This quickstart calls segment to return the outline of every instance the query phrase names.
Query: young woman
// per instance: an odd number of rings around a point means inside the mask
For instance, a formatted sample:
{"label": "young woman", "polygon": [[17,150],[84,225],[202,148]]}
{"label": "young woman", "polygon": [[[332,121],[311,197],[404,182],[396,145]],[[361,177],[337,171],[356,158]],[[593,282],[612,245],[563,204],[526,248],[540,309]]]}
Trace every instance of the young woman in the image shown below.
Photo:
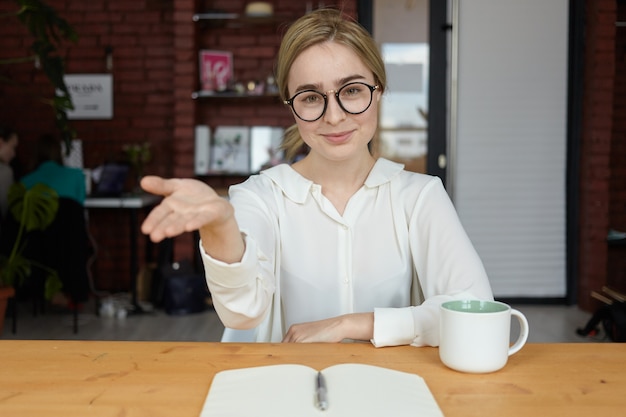
{"label": "young woman", "polygon": [[287,155],[293,156],[304,146],[309,150],[305,157],[290,165],[284,164],[268,169],[231,188],[229,201],[218,196],[210,187],[196,180],[147,177],[141,182],[145,190],[165,197],[145,220],[141,229],[155,241],[198,229],[206,277],[217,313],[227,328],[252,329],[253,341],[336,342],[347,340],[371,340],[375,346],[402,345],[439,345],[438,313],[440,303],[455,298],[492,299],[492,292],[482,264],[462,226],[439,178],[405,171],[402,165],[373,156],[369,148],[376,132],[379,100],[385,89],[384,63],[371,36],[360,26],[335,10],[323,9],[305,15],[287,30],[278,55],[277,80],[281,95],[294,114],[295,125],[286,131],[283,144]]}
{"label": "young woman", "polygon": [[42,183],[54,189],[60,197],[70,198],[83,206],[86,196],[86,183],[84,174],[82,169],[65,166],[63,162],[61,143],[60,139],[50,134],[45,134],[40,136],[36,144],[33,160],[34,170],[22,178],[21,181],[28,190],[38,183]]}

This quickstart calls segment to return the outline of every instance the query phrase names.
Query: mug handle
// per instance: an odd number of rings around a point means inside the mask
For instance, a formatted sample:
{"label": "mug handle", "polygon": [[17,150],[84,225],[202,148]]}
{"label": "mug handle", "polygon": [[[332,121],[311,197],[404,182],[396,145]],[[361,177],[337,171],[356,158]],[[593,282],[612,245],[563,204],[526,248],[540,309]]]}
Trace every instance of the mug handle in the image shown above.
{"label": "mug handle", "polygon": [[527,340],[529,333],[529,327],[528,322],[525,316],[519,311],[515,309],[511,309],[511,316],[516,317],[520,325],[520,333],[518,338],[514,344],[510,347],[508,353],[508,357],[516,353],[523,347]]}

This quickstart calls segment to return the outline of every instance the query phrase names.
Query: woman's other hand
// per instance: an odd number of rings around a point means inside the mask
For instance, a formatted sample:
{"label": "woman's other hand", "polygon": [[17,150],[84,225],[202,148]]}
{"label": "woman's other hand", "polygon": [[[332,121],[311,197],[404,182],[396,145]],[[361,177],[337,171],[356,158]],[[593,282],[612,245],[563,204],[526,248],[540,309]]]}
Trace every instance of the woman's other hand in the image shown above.
{"label": "woman's other hand", "polygon": [[354,313],[317,321],[295,324],[290,327],[283,339],[283,343],[337,343],[346,339],[359,340],[369,340],[373,338],[374,313]]}

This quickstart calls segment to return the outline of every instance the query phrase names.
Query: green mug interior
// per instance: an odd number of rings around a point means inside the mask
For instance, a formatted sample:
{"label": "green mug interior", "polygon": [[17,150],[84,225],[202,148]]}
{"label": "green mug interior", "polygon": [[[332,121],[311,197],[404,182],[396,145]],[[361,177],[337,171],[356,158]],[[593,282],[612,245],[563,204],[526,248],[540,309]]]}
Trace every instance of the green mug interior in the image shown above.
{"label": "green mug interior", "polygon": [[496,301],[482,300],[455,300],[451,301],[445,302],[442,305],[443,308],[453,311],[475,313],[496,313],[506,311],[509,309],[508,305]]}

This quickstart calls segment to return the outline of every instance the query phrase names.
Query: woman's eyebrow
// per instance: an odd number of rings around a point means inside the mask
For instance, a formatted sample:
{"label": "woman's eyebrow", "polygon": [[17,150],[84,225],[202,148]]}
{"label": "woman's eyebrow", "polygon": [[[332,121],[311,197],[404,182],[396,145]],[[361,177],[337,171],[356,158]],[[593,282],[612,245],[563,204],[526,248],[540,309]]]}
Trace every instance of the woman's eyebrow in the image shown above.
{"label": "woman's eyebrow", "polygon": [[[340,78],[336,83],[337,87],[340,87],[346,84],[355,80],[361,79],[365,79],[366,77],[359,74],[354,74],[344,77]],[[297,87],[294,92],[295,93],[306,90],[312,90],[321,91],[321,84],[304,84]]]}
{"label": "woman's eyebrow", "polygon": [[320,84],[304,84],[295,88],[294,93],[295,93],[306,90],[318,90],[322,87],[321,86]]}
{"label": "woman's eyebrow", "polygon": [[360,79],[365,79],[366,77],[359,74],[354,74],[349,76],[341,78],[342,79],[338,80],[338,86],[342,86],[350,82]]}

